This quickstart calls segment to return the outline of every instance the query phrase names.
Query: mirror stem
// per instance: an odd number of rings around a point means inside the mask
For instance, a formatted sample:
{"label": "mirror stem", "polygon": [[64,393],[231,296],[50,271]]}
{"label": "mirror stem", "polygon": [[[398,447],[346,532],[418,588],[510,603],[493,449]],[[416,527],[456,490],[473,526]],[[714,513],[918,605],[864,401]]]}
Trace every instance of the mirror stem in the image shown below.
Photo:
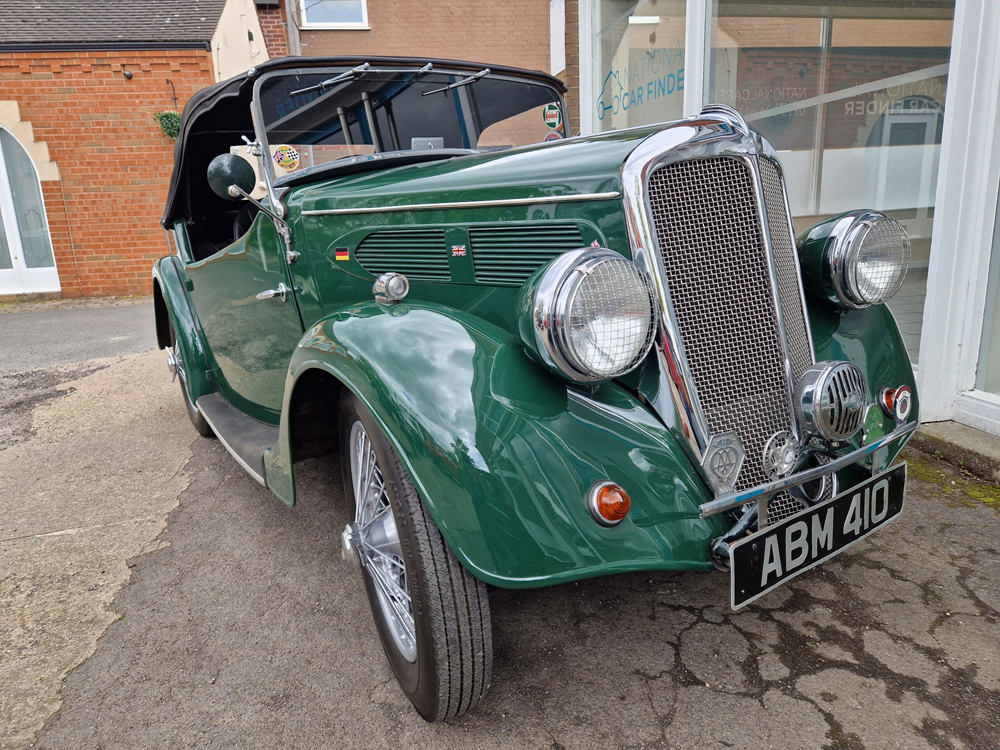
{"label": "mirror stem", "polygon": [[253,197],[237,185],[233,184],[228,187],[229,194],[234,198],[241,197],[247,200],[273,219],[283,224],[282,219],[270,208],[266,206]]}

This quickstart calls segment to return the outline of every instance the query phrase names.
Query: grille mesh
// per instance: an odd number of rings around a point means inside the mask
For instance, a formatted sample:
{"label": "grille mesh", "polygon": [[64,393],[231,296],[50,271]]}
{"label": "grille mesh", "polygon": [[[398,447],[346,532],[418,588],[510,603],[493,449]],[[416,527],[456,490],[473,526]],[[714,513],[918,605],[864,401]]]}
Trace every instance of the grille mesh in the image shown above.
{"label": "grille mesh", "polygon": [[761,465],[765,443],[776,431],[789,429],[790,391],[783,367],[770,278],[750,170],[743,161],[725,156],[676,162],[654,171],[649,184],[650,207],[659,241],[675,315],[702,409],[712,434],[733,430],[739,435],[748,454],[735,488],[739,492],[767,481]]}
{"label": "grille mesh", "polygon": [[762,179],[765,205],[769,226],[779,290],[779,296],[792,368],[796,381],[814,362],[807,331],[800,293],[800,282],[796,264],[796,249],[786,210],[783,188],[777,166],[768,158],[761,158],[759,162]]}
{"label": "grille mesh", "polygon": [[356,260],[369,272],[376,275],[388,272],[402,273],[412,280],[435,280],[446,281],[450,279],[449,259],[443,229],[416,229],[412,230],[385,230],[374,232],[363,239],[356,249]]}

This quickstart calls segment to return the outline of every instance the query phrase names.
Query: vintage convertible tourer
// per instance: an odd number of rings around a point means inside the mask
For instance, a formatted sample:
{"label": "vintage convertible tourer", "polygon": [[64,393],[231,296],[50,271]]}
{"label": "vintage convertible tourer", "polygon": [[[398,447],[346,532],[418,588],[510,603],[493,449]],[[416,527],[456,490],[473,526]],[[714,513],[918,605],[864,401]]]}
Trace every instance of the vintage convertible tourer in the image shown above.
{"label": "vintage convertible tourer", "polygon": [[734,109],[717,104],[686,120],[573,138],[560,81],[543,73],[455,61],[389,58],[284,58],[197,93],[184,110],[163,224],[172,250],[153,269],[157,336],[198,433],[217,437],[245,470],[290,507],[296,502],[295,463],[339,451],[350,518],[339,542],[344,558],[361,572],[380,639],[399,685],[424,719],[445,720],[475,707],[490,686],[492,659],[489,587],[540,587],[599,575],[646,570],[729,571],[732,607],[740,607],[853,544],[901,513],[906,465],[891,463],[918,423],[913,373],[887,301],[902,285],[911,249],[902,225],[878,212],[861,209],[825,219],[795,240],[779,156]]}

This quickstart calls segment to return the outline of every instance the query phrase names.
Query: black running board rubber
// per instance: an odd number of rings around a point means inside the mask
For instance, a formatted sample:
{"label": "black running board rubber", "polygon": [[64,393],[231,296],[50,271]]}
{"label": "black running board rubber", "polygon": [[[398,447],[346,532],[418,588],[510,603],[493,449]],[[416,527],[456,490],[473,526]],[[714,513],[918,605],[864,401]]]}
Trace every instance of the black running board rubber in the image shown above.
{"label": "black running board rubber", "polygon": [[215,434],[229,452],[253,478],[261,484],[265,486],[264,452],[278,442],[279,428],[259,421],[248,416],[231,405],[218,392],[198,397],[197,407],[211,427]]}

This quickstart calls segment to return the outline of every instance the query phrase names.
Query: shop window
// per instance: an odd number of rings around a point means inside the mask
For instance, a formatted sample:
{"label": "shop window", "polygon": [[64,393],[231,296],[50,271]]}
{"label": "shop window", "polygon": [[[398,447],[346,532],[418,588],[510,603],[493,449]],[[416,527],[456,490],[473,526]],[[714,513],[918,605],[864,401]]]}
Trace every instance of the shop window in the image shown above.
{"label": "shop window", "polygon": [[594,7],[594,93],[595,110],[592,114],[593,127],[597,132],[673,120],[682,117],[685,81],[684,58],[685,20],[687,3],[683,0],[641,0],[637,3],[618,0],[597,0]]}
{"label": "shop window", "polygon": [[367,0],[302,0],[302,24],[304,28],[343,29],[349,29],[368,28]]}
{"label": "shop window", "polygon": [[937,2],[898,10],[891,4],[852,0],[830,5],[721,0],[715,5],[705,99],[733,105],[778,149],[786,174],[796,233],[827,217],[858,207],[876,208],[904,223],[913,247],[912,262],[903,288],[889,304],[899,322],[911,359],[916,363],[925,295],[942,128],[945,108],[954,2]]}

